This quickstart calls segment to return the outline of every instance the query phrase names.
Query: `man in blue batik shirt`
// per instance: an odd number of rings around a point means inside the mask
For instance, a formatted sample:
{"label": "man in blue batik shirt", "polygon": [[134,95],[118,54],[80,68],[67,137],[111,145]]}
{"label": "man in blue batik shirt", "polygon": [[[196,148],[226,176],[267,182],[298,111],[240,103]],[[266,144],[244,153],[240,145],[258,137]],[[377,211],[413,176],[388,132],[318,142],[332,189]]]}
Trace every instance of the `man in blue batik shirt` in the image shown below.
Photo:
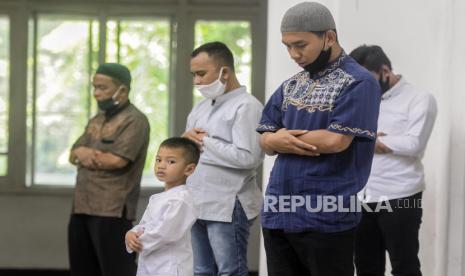
{"label": "man in blue batik shirt", "polygon": [[334,20],[329,10],[323,5],[313,2],[303,2],[289,9],[284,16],[281,24],[282,40],[292,58],[303,70],[282,83],[267,102],[257,131],[262,134],[260,144],[268,155],[278,155],[271,173],[262,214],[262,224],[269,275],[295,275],[354,276],[353,258],[354,230],[360,220],[362,214],[353,207],[356,195],[366,184],[370,172],[376,137],[380,97],[380,87],[374,78],[345,53],[338,42]]}

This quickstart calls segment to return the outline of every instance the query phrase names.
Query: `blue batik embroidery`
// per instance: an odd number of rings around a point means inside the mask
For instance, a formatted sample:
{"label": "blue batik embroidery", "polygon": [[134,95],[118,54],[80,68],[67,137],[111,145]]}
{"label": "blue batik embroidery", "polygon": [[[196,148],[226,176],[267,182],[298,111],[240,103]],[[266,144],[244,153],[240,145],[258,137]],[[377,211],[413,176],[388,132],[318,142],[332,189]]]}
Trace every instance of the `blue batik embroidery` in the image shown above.
{"label": "blue batik embroidery", "polygon": [[304,109],[311,113],[317,111],[332,111],[336,99],[342,90],[352,83],[355,79],[340,68],[337,68],[318,80],[314,80],[309,77],[309,73],[303,71],[297,74],[283,84],[283,97],[282,110],[286,111],[289,105],[293,105],[299,110]]}

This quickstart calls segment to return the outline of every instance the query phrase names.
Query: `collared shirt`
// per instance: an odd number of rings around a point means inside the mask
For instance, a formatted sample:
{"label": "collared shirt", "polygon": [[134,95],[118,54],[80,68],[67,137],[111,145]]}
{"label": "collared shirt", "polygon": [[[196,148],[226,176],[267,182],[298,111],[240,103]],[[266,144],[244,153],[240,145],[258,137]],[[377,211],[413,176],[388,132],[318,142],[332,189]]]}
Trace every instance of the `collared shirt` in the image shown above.
{"label": "collared shirt", "polygon": [[259,145],[259,135],[254,130],[259,120],[263,106],[258,100],[247,92],[244,86],[222,95],[214,100],[205,99],[195,106],[188,117],[186,129],[201,128],[207,131],[208,136],[203,139],[204,144],[199,163],[195,171],[187,180],[187,185],[192,187],[199,210],[199,218],[205,220],[231,222],[236,197],[240,202],[249,220],[258,215],[262,204],[262,196],[256,182],[256,168],[261,164],[264,155]]}
{"label": "collared shirt", "polygon": [[[304,206],[295,206],[294,210],[277,209],[277,211],[263,209],[261,221],[263,227],[271,229],[282,229],[288,232],[314,231],[319,232],[335,232],[347,230],[356,226],[362,215],[354,210],[342,212],[338,211],[318,210],[318,203],[335,197],[345,209],[350,206],[351,200],[365,185],[369,175],[373,156],[376,136],[380,97],[379,85],[370,73],[356,63],[353,59],[342,52],[340,56],[311,78],[308,72],[302,71],[284,82],[274,93],[266,104],[257,132],[274,132],[282,128],[290,129],[317,130],[322,129],[354,137],[350,146],[343,152],[332,154],[322,154],[316,157],[301,156],[294,154],[278,154],[273,167],[266,192],[265,202],[272,198],[283,199],[297,196],[306,201]],[[308,206],[317,211],[308,212]]]}
{"label": "collared shirt", "polygon": [[146,116],[129,102],[110,115],[100,112],[89,121],[84,133],[73,145],[73,149],[83,146],[113,154],[127,160],[128,164],[124,168],[113,170],[95,170],[78,166],[78,171],[73,203],[73,213],[112,217],[123,217],[123,209],[127,219],[135,219],[138,198],[141,178],[145,162],[149,138],[149,124]]}
{"label": "collared shirt", "polygon": [[[151,196],[147,207],[139,223],[130,231],[138,232],[143,230],[143,234],[139,238],[143,248],[139,255],[137,276],[151,276],[155,275],[172,276],[189,276],[193,275],[193,263],[191,239],[191,228],[197,218],[197,212],[195,208],[192,194],[189,188],[185,184],[172,188],[164,192],[157,194]],[[127,248],[128,252],[132,254],[132,250]]]}
{"label": "collared shirt", "polygon": [[382,96],[378,125],[378,130],[387,135],[377,138],[394,152],[390,154],[375,154],[372,166],[372,171],[364,192],[365,202],[375,202],[401,198],[410,196],[424,190],[425,186],[423,166],[421,160],[433,128],[437,112],[437,105],[433,96],[413,86],[402,77],[397,83]]}

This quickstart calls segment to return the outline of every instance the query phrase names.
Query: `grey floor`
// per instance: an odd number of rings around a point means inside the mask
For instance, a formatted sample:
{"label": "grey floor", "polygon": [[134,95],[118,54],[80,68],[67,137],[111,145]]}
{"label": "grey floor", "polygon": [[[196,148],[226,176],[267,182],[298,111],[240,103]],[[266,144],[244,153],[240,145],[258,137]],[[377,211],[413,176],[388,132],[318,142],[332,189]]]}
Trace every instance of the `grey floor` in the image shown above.
{"label": "grey floor", "polygon": [[[0,269],[0,275],[3,276],[69,276],[69,271],[65,270],[16,270]],[[258,276],[258,272],[251,272],[250,271],[249,276]]]}

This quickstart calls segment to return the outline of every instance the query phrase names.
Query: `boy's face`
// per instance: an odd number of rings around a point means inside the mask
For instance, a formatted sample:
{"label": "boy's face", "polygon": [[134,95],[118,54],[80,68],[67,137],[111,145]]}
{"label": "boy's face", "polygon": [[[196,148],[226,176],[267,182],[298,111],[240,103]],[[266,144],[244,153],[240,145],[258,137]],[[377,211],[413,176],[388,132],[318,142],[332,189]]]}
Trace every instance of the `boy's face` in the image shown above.
{"label": "boy's face", "polygon": [[184,149],[178,148],[160,147],[156,156],[155,168],[155,172],[157,179],[165,183],[166,187],[169,188],[185,183],[187,177],[192,174],[195,168],[195,163],[187,164],[186,160],[184,156]]}

